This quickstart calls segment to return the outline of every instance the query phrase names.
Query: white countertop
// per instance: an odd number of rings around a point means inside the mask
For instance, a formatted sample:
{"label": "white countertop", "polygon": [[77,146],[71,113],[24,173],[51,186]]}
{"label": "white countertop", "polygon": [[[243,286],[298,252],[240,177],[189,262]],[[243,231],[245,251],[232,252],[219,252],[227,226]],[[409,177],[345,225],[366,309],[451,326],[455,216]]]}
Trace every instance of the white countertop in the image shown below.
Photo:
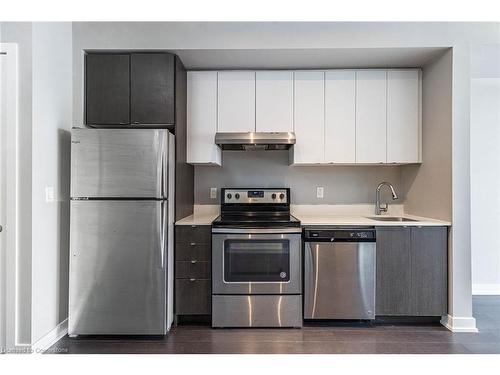
{"label": "white countertop", "polygon": [[[393,211],[388,214],[381,216],[400,216],[418,221],[387,221],[373,220],[368,217],[376,217],[375,215],[366,213],[365,208],[359,206],[356,212],[348,213],[343,207],[342,209],[325,206],[295,206],[292,214],[301,221],[302,226],[322,225],[343,226],[451,226],[451,222],[412,215],[403,213],[402,210],[395,207]],[[218,206],[210,205],[196,205],[194,209],[194,213],[176,222],[176,225],[210,225],[219,214]]]}
{"label": "white countertop", "polygon": [[[407,218],[418,220],[416,221],[388,221],[374,220],[367,217],[377,217],[374,215],[368,215],[364,216],[356,215],[326,215],[295,215],[301,222],[301,226],[327,225],[338,226],[451,226],[450,222],[428,218],[405,214],[400,216]],[[390,215],[381,215],[384,216],[392,216]]]}
{"label": "white countertop", "polygon": [[212,221],[216,218],[217,218],[218,214],[208,213],[195,213],[193,214],[188,216],[176,222],[175,225],[211,225]]}

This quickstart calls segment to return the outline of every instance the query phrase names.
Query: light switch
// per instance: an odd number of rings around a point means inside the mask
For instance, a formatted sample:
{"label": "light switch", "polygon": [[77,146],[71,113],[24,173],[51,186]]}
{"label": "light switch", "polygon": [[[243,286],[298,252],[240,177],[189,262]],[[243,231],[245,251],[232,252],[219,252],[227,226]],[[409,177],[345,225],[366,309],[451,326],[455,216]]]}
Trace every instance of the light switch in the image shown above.
{"label": "light switch", "polygon": [[52,186],[49,186],[45,187],[45,199],[46,203],[49,203],[54,202],[54,189]]}
{"label": "light switch", "polygon": [[212,199],[216,199],[217,197],[217,188],[210,188],[210,198]]}
{"label": "light switch", "polygon": [[317,187],[317,198],[322,199],[323,199],[324,195],[324,188],[322,187]]}

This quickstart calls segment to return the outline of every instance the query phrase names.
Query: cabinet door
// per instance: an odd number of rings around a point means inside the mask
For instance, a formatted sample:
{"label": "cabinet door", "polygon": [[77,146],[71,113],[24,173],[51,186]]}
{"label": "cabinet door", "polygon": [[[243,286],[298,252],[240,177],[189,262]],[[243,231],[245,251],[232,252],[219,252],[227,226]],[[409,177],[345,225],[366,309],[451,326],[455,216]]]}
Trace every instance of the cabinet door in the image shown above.
{"label": "cabinet door", "polygon": [[356,72],[356,163],[386,163],[386,104],[387,100],[386,93],[386,71],[382,70],[361,70]]}
{"label": "cabinet door", "polygon": [[130,123],[130,55],[126,54],[87,54],[85,58],[85,123],[88,125],[126,125]]}
{"label": "cabinet door", "polygon": [[176,279],[176,313],[179,315],[207,315],[211,314],[211,301],[212,297],[211,290],[211,279],[196,279],[192,278],[190,279]]}
{"label": "cabinet door", "polygon": [[412,315],[417,316],[438,316],[447,314],[447,227],[412,227],[411,232],[411,266],[412,288],[411,298],[412,302]]}
{"label": "cabinet door", "polygon": [[293,132],[293,72],[289,71],[258,71],[256,74],[256,131],[267,132]]}
{"label": "cabinet door", "polygon": [[403,227],[377,227],[376,270],[376,315],[395,316],[411,315],[411,301],[410,248],[410,229]]}
{"label": "cabinet door", "polygon": [[420,93],[419,70],[389,70],[387,73],[387,163],[414,163],[420,161]]}
{"label": "cabinet door", "polygon": [[131,124],[174,124],[175,120],[174,69],[175,60],[174,55],[163,53],[139,53],[131,55]]}
{"label": "cabinet door", "polygon": [[255,72],[244,71],[236,72],[226,72],[218,72],[218,132],[255,132]]}
{"label": "cabinet door", "polygon": [[355,154],[356,146],[355,142],[356,130],[355,118],[356,102],[355,71],[347,70],[335,70],[326,72],[325,79],[325,162],[336,163],[355,163]]}
{"label": "cabinet door", "polygon": [[202,71],[198,72],[192,71],[187,73],[187,162],[194,164],[210,164],[221,165],[221,150],[215,143],[215,135],[217,131],[217,72],[211,71]]}
{"label": "cabinet door", "polygon": [[315,164],[324,162],[324,76],[324,72],[314,71],[294,72],[294,88],[295,92],[294,105],[294,129],[296,137],[296,143],[293,148],[293,164]]}

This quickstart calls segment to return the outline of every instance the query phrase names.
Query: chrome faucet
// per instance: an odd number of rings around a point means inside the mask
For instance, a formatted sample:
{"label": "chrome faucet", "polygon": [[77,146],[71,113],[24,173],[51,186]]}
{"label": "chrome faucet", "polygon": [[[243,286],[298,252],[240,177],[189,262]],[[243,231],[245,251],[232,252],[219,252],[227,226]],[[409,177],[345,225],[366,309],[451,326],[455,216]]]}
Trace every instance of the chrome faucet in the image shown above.
{"label": "chrome faucet", "polygon": [[376,194],[375,213],[377,215],[381,215],[382,212],[387,212],[388,210],[388,203],[385,203],[385,205],[381,205],[380,202],[380,190],[384,185],[389,187],[391,191],[392,195],[392,199],[394,200],[398,199],[398,197],[396,193],[392,184],[384,181],[384,182],[379,183],[376,190]]}

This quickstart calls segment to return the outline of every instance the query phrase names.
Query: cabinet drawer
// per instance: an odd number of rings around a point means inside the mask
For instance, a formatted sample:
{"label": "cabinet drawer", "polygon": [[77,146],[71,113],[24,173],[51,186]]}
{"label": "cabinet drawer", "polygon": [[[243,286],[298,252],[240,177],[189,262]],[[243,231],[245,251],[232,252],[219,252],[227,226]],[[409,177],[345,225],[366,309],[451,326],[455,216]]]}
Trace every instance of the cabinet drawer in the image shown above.
{"label": "cabinet drawer", "polygon": [[182,226],[176,226],[176,242],[184,242],[207,243],[211,243],[211,226],[209,225],[195,226],[184,225]]}
{"label": "cabinet drawer", "polygon": [[180,279],[175,281],[176,287],[176,313],[180,315],[197,315],[199,314],[204,315],[211,314],[211,280],[197,280],[191,281],[188,279]]}
{"label": "cabinet drawer", "polygon": [[176,261],[176,272],[175,277],[178,279],[211,279],[211,262],[201,261],[191,261]]}
{"label": "cabinet drawer", "polygon": [[189,243],[175,243],[175,255],[177,261],[211,261],[211,244],[205,243],[187,242]]}

